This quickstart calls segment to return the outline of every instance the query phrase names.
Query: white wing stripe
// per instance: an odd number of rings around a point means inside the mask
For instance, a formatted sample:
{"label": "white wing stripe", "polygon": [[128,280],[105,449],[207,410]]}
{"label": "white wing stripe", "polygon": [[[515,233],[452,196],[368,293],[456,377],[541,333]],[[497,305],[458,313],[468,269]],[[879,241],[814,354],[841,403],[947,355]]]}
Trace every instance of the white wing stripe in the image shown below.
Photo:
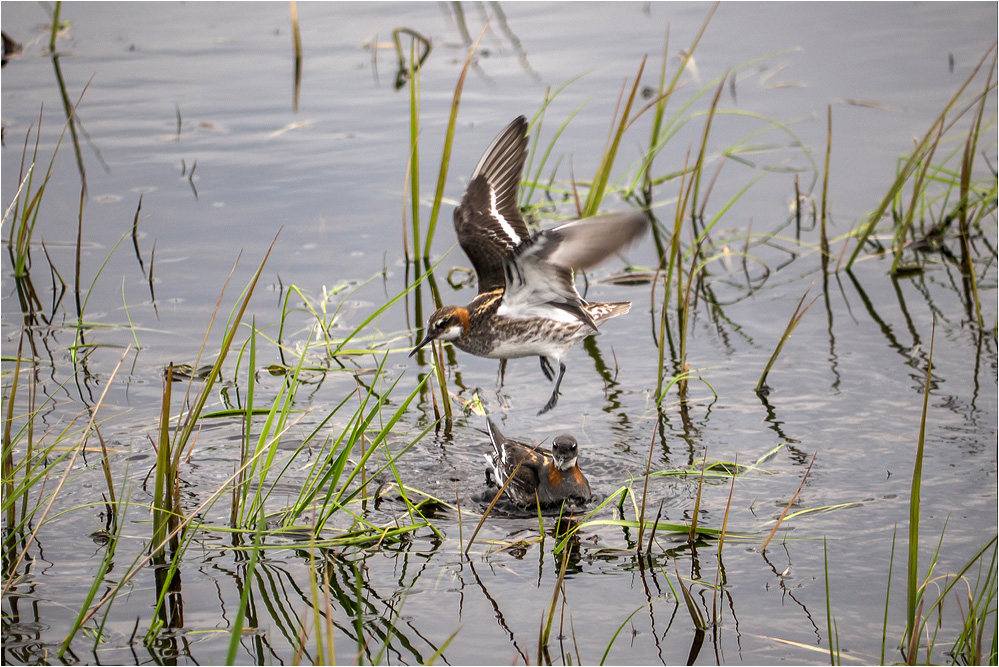
{"label": "white wing stripe", "polygon": [[520,245],[521,240],[515,230],[503,216],[499,212],[497,206],[496,190],[490,183],[489,187],[490,197],[490,208],[489,213],[491,217],[497,221],[503,231],[508,237],[509,242],[514,246]]}

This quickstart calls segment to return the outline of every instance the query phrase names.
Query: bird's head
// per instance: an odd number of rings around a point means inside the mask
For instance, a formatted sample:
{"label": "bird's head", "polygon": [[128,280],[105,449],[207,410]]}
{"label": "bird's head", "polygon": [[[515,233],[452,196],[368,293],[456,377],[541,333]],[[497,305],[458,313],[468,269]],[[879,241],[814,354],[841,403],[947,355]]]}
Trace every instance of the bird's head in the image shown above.
{"label": "bird's head", "polygon": [[578,443],[575,437],[567,434],[563,434],[555,437],[552,444],[552,455],[556,466],[559,470],[564,472],[570,470],[576,465],[578,453]]}
{"label": "bird's head", "polygon": [[419,350],[434,340],[449,341],[455,340],[467,333],[469,325],[469,315],[466,308],[458,306],[445,306],[434,312],[429,319],[424,337],[409,354],[410,358]]}

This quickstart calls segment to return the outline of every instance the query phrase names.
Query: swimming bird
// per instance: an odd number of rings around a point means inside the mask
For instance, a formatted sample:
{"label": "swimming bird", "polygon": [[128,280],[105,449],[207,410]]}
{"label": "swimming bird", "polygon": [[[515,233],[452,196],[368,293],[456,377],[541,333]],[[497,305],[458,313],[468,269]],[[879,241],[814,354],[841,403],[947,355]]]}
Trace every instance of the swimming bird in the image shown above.
{"label": "swimming bird", "polygon": [[[521,115],[502,131],[487,149],[474,170],[463,197],[453,217],[459,243],[473,265],[478,279],[478,294],[467,306],[443,306],[430,316],[425,335],[408,356],[435,340],[450,341],[462,351],[486,358],[505,359],[538,356],[545,377],[556,382],[550,398],[538,414],[544,413],[556,406],[566,366],[563,359],[571,347],[589,335],[598,333],[597,327],[602,321],[628,312],[631,302],[589,303],[580,296],[574,285],[574,271],[593,267],[645,233],[650,221],[643,213],[612,214],[581,219],[531,234],[518,207],[519,186],[527,153],[527,120]],[[554,377],[553,364],[558,364],[558,377]]]}
{"label": "swimming bird", "polygon": [[486,473],[487,482],[500,487],[511,477],[504,496],[517,505],[534,508],[536,501],[543,507],[560,506],[564,501],[575,505],[586,504],[592,497],[589,484],[578,465],[578,441],[571,435],[565,434],[553,437],[551,452],[506,438],[491,419],[487,418],[488,434],[494,451],[484,455],[488,465]]}

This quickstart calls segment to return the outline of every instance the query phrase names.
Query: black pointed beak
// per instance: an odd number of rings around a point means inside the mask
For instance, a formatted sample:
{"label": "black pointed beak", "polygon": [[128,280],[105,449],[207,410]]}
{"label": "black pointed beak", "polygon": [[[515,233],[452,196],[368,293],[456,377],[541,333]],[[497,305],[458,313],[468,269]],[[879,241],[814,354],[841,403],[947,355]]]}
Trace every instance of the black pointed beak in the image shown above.
{"label": "black pointed beak", "polygon": [[433,339],[429,331],[424,338],[417,344],[409,354],[408,357],[411,358],[421,349],[432,341]]}

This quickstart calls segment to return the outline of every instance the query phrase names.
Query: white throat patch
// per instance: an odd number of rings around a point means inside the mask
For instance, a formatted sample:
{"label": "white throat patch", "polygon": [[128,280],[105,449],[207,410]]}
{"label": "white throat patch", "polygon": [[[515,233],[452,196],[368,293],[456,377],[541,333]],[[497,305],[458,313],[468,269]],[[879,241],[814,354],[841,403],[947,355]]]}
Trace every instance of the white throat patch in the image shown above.
{"label": "white throat patch", "polygon": [[452,341],[460,338],[463,332],[463,327],[460,325],[455,325],[446,329],[438,338],[439,340],[446,341]]}

